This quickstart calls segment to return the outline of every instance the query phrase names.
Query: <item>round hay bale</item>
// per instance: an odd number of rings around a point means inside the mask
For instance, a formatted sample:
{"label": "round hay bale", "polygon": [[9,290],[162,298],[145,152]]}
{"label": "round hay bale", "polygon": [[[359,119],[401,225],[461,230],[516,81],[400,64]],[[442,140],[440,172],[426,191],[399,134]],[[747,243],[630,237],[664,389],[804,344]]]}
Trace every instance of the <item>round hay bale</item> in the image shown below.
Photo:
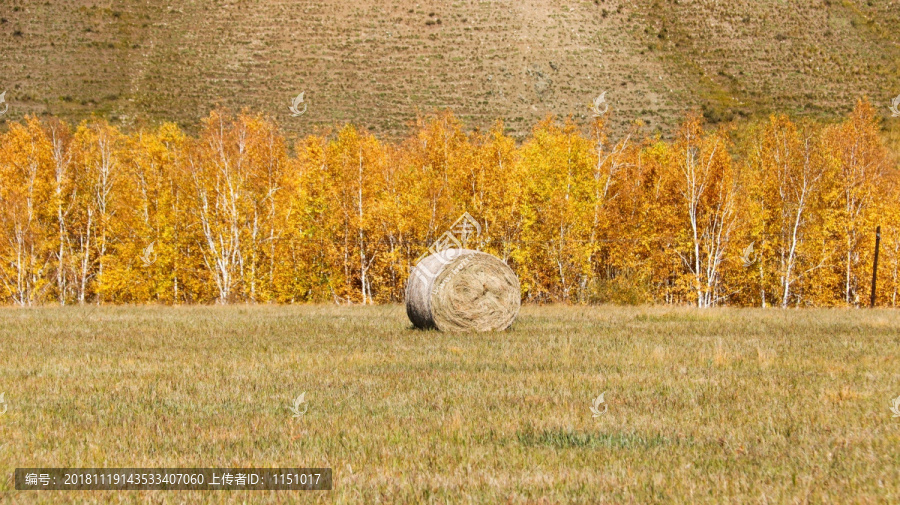
{"label": "round hay bale", "polygon": [[406,306],[408,317],[417,328],[435,328],[442,331],[495,331],[507,329],[513,322],[519,311],[521,302],[520,284],[516,275],[508,265],[495,256],[477,251],[465,249],[448,249],[424,258],[412,271],[406,288]]}

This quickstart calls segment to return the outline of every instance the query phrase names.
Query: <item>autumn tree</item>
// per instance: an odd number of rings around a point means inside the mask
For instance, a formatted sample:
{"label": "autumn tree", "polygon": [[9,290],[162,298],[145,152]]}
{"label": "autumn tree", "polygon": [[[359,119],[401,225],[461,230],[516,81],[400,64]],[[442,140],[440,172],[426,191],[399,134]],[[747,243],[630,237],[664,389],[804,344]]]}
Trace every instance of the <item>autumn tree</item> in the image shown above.
{"label": "autumn tree", "polygon": [[[418,118],[405,138],[384,142],[357,126],[327,127],[294,141],[291,150],[275,122],[263,116],[214,110],[193,137],[171,124],[125,132],[96,117],[73,128],[54,118],[9,122],[0,136],[0,299],[11,304],[70,303],[336,302],[365,304],[403,301],[406,280],[417,259],[437,243],[483,249],[506,260],[519,274],[525,299],[533,302],[692,304],[703,308],[721,304],[799,306],[858,305],[870,278],[875,226],[882,225],[882,263],[877,301],[896,305],[900,288],[900,194],[896,166],[882,140],[875,110],[864,99],[844,121],[830,125],[776,115],[738,134],[706,126],[698,114],[689,114],[671,141],[660,134],[647,136],[639,122],[620,132],[609,128],[606,115],[598,113],[586,127],[548,117],[520,144],[504,133],[503,123],[469,131],[449,110]],[[480,232],[462,236],[445,234],[466,211],[479,223]]]}
{"label": "autumn tree", "polygon": [[0,231],[4,239],[0,247],[0,274],[6,294],[17,305],[32,305],[40,301],[42,294],[48,287],[48,273],[51,262],[49,223],[42,211],[50,205],[49,180],[52,165],[49,142],[35,117],[28,117],[25,124],[13,123],[8,131],[0,137]]}
{"label": "autumn tree", "polygon": [[266,261],[266,245],[277,239],[280,216],[278,210],[286,165],[283,139],[273,124],[259,116],[240,115],[231,119],[224,111],[214,111],[205,121],[198,139],[187,145],[185,161],[192,185],[195,204],[192,214],[197,220],[202,231],[202,254],[204,263],[215,283],[218,303],[227,303],[237,295],[253,302],[260,298],[260,282],[264,285],[264,297],[268,297],[275,258]]}
{"label": "autumn tree", "polygon": [[325,168],[330,191],[330,214],[333,219],[329,224],[331,238],[338,249],[343,283],[332,285],[336,295],[346,300],[365,304],[374,302],[372,267],[378,256],[383,245],[381,240],[384,230],[379,213],[379,205],[383,184],[384,160],[379,142],[369,134],[359,132],[352,126],[348,125],[341,129],[334,141],[330,142],[325,153]]}
{"label": "autumn tree", "polygon": [[680,197],[677,203],[678,211],[685,220],[686,227],[676,231],[685,244],[675,249],[690,275],[690,283],[696,295],[695,303],[700,307],[709,307],[717,304],[724,299],[725,293],[721,292],[721,267],[730,244],[735,225],[736,190],[731,160],[728,150],[728,139],[722,132],[704,133],[702,118],[696,114],[690,114],[679,130],[673,148],[670,169],[672,187]]}
{"label": "autumn tree", "polygon": [[784,115],[773,116],[752,141],[753,145],[749,160],[748,189],[757,203],[762,224],[742,258],[746,268],[753,269],[758,266],[761,278],[761,305],[766,306],[766,280],[777,280],[777,289],[767,290],[782,308],[800,301],[800,295],[794,288],[796,283],[823,266],[829,258],[822,246],[821,214],[826,166],[821,147],[820,130],[809,124],[797,125]]}
{"label": "autumn tree", "polygon": [[120,182],[120,152],[123,136],[118,130],[103,120],[94,120],[80,125],[74,135],[73,172],[75,197],[73,202],[77,224],[72,224],[77,242],[78,274],[78,301],[83,304],[92,292],[98,303],[102,303],[107,280],[104,275],[109,259],[108,253],[114,240],[113,229],[119,224],[115,221],[117,208],[117,186]]}
{"label": "autumn tree", "polygon": [[860,99],[849,118],[843,122],[826,129],[823,142],[824,153],[836,168],[834,183],[838,194],[834,207],[837,212],[837,236],[841,238],[837,249],[842,258],[843,298],[846,304],[855,304],[859,302],[861,283],[866,277],[865,272],[868,266],[869,247],[877,220],[872,211],[885,195],[884,191],[889,160],[887,151],[879,134],[879,125],[875,110],[868,100]]}
{"label": "autumn tree", "polygon": [[589,270],[590,244],[593,193],[591,185],[595,163],[591,141],[578,133],[576,126],[570,122],[560,125],[549,118],[535,126],[532,137],[522,146],[520,157],[526,190],[525,200],[527,204],[523,206],[523,239],[529,261],[524,269],[523,285],[529,298],[536,300],[577,301],[578,290]]}

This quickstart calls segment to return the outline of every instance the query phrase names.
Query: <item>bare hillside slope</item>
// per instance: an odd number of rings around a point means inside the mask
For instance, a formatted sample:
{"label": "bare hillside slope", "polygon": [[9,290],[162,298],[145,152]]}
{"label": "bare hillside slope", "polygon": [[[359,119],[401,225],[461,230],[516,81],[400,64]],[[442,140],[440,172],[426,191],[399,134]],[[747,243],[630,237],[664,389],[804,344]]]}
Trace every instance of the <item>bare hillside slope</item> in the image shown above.
{"label": "bare hillside slope", "polygon": [[[518,136],[547,114],[582,116],[593,98],[605,89],[617,126],[641,118],[653,129],[668,131],[686,109],[700,106],[714,122],[776,110],[827,117],[848,112],[857,96],[868,95],[887,116],[890,98],[900,93],[900,8],[896,1],[770,0],[727,2],[712,0],[597,0],[581,1],[547,0],[367,1],[205,0],[163,1],[131,0],[82,0],[66,1],[0,0],[0,92],[6,89],[10,110],[4,119],[17,119],[27,113],[54,114],[74,121],[98,113],[127,126],[172,119],[191,129],[216,104],[273,114],[290,133],[310,132],[314,126],[351,121],[386,135],[402,133],[417,113],[448,107],[473,126],[488,126],[499,117]],[[288,109],[292,97],[305,90],[308,113],[295,119]]]}

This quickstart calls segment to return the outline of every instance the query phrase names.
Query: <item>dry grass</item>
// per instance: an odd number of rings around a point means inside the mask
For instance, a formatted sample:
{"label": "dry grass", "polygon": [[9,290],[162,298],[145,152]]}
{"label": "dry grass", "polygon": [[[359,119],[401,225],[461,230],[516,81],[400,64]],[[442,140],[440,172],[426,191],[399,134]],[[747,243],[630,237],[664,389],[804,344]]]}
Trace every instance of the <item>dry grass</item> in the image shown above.
{"label": "dry grass", "polygon": [[[0,92],[7,88],[11,109],[3,119],[19,119],[26,113],[50,113],[75,121],[96,113],[128,126],[172,120],[192,130],[216,103],[238,110],[244,107],[276,116],[290,133],[310,133],[313,126],[352,121],[381,134],[404,134],[417,112],[449,107],[472,126],[486,127],[499,118],[519,138],[548,113],[585,120],[589,101],[606,89],[617,132],[639,117],[667,136],[688,108],[701,107],[713,121],[775,111],[829,117],[846,114],[860,95],[869,95],[885,116],[900,77],[900,12],[894,0],[731,1],[593,0],[420,0],[348,2],[337,0],[201,0],[171,3],[134,0],[59,2],[7,0],[0,11]],[[290,98],[305,89],[309,110],[302,118],[289,117]]]}
{"label": "dry grass", "polygon": [[[524,307],[515,326],[507,333],[454,335],[410,330],[402,307],[147,307],[0,309],[1,384],[10,408],[0,421],[0,503],[120,502],[191,503],[248,502],[433,503],[723,503],[897,503],[900,496],[900,419],[891,418],[890,399],[900,394],[900,313],[892,311],[833,310],[708,310],[645,308]],[[333,466],[336,489],[320,493],[80,492],[18,493],[12,490],[11,471],[18,466],[302,466]],[[293,420],[287,406],[304,390],[310,405],[306,416]],[[605,391],[608,411],[597,420],[590,416],[591,399]]]}

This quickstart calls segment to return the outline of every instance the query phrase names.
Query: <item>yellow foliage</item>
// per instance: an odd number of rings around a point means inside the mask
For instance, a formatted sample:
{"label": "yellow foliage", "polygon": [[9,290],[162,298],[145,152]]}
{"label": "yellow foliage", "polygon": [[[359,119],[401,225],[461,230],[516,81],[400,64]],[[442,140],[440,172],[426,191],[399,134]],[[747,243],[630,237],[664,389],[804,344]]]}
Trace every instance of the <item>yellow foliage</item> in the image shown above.
{"label": "yellow foliage", "polygon": [[415,260],[464,212],[470,212],[483,228],[468,244],[504,258],[520,276],[526,302],[722,304],[796,306],[862,305],[868,301],[875,225],[883,228],[878,304],[896,306],[900,281],[900,197],[895,164],[882,140],[875,110],[864,99],[844,121],[836,124],[796,122],[781,114],[753,126],[736,142],[727,129],[709,130],[698,114],[688,114],[672,140],[641,136],[639,123],[627,132],[611,132],[600,117],[584,132],[572,122],[548,118],[534,126],[531,136],[518,146],[499,122],[489,130],[469,132],[449,111],[420,119],[406,139],[387,143],[352,125],[298,139],[291,148],[275,123],[264,116],[212,111],[196,136],[187,136],[173,123],[126,133],[97,118],[72,128],[55,118],[10,123],[0,138],[0,297],[5,303],[196,303],[329,301],[360,304],[402,301],[406,279]]}

